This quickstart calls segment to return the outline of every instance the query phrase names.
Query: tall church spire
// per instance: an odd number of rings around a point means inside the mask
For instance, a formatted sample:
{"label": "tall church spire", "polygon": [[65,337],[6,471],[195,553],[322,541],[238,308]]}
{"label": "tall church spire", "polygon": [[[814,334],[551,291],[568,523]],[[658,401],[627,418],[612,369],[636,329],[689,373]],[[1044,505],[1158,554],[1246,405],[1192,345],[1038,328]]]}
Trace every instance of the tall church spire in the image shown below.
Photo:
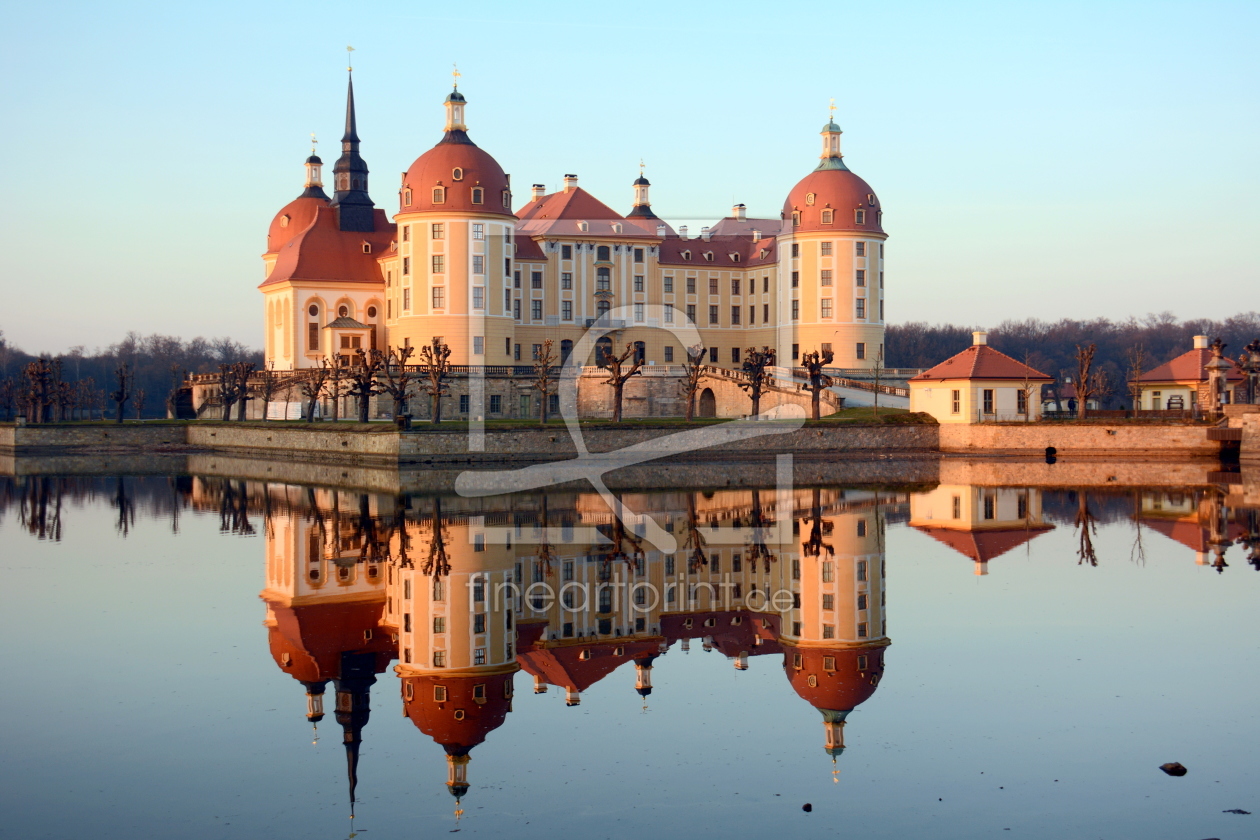
{"label": "tall church spire", "polygon": [[359,153],[359,149],[352,74],[349,75],[345,124],[345,131],[342,138],[342,154],[333,167],[335,193],[331,204],[337,208],[339,228],[344,231],[374,231],[374,205],[368,193],[368,166]]}

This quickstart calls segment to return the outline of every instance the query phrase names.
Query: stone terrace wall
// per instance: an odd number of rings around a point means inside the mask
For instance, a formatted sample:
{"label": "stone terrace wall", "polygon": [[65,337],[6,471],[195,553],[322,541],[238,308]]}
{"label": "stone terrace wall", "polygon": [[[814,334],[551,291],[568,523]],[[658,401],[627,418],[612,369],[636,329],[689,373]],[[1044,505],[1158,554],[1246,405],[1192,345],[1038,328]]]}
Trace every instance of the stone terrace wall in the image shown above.
{"label": "stone terrace wall", "polygon": [[120,448],[145,450],[160,447],[184,446],[186,441],[185,427],[177,425],[124,423],[101,425],[74,424],[4,425],[0,426],[0,450],[31,451],[56,449],[62,451],[81,449],[96,451]]}
{"label": "stone terrace wall", "polygon": [[367,430],[357,426],[338,431],[331,423],[326,429],[317,423],[309,427],[263,426],[238,426],[224,424],[220,425],[187,425],[187,444],[194,447],[222,451],[249,451],[269,454],[273,457],[286,453],[299,454],[308,459],[341,462],[396,462],[399,456],[400,435],[392,426],[380,425]]}
{"label": "stone terrace wall", "polygon": [[1220,455],[1220,443],[1207,440],[1207,427],[1186,425],[1172,426],[1134,425],[1125,424],[1112,426],[1041,423],[1037,424],[1021,424],[943,425],[939,427],[940,450],[947,453],[1024,454],[1043,451],[1048,447],[1055,447],[1059,456],[1082,456],[1141,457],[1145,456],[1210,457]]}
{"label": "stone terrace wall", "polygon": [[1038,459],[1013,457],[993,459],[944,455],[939,461],[939,480],[940,484],[994,487],[1011,487],[1071,488],[1084,487],[1203,487],[1211,484],[1208,473],[1220,469],[1217,459],[1194,460],[1182,458],[1177,460],[1141,459],[1118,461],[1094,458],[1048,464],[1043,457]]}

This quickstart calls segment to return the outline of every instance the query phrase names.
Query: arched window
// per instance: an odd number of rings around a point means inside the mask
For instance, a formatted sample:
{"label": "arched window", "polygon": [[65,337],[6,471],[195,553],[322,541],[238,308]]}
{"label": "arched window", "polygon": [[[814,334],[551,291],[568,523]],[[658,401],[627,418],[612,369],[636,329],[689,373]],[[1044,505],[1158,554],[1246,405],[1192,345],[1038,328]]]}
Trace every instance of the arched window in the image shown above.
{"label": "arched window", "polygon": [[609,246],[601,245],[596,248],[596,257],[597,261],[610,261],[610,250]]}
{"label": "arched window", "polygon": [[573,343],[570,339],[565,339],[560,342],[561,358],[561,364],[565,363],[572,352]]}
{"label": "arched window", "polygon": [[445,203],[445,191],[443,187],[434,187],[432,195],[432,203],[437,204]]}
{"label": "arched window", "polygon": [[473,204],[484,204],[484,188],[476,187],[471,190],[471,200]]}
{"label": "arched window", "polygon": [[606,300],[602,300],[597,303],[597,317],[601,318],[606,318],[610,311],[610,302]]}
{"label": "arched window", "polygon": [[462,180],[464,174],[462,168],[457,167],[452,170],[452,178],[457,181]]}
{"label": "arched window", "polygon": [[606,367],[608,358],[612,352],[612,342],[610,338],[606,336],[597,340],[595,354],[596,365],[600,367]]}
{"label": "arched window", "polygon": [[405,206],[410,206],[412,203],[412,191],[409,189],[405,189],[403,192],[403,202]]}
{"label": "arched window", "polygon": [[634,341],[634,357],[637,362],[642,363],[646,361],[646,346],[644,341]]}

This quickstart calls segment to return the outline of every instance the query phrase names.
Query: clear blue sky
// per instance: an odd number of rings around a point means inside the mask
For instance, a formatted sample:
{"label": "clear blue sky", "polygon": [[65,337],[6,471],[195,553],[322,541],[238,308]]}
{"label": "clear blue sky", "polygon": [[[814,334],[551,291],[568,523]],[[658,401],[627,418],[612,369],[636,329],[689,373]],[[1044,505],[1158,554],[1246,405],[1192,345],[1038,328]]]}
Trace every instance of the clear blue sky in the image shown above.
{"label": "clear blue sky", "polygon": [[617,5],[563,2],[456,4],[310,2],[34,3],[8,5],[1,96],[5,171],[0,217],[0,330],[29,352],[108,344],[127,331],[225,335],[259,346],[263,238],[272,215],[300,191],[308,132],[318,132],[325,160],[335,160],[344,100],[344,45],[354,44],[360,134],[377,205],[394,210],[398,173],[438,139],[452,61],[459,61],[472,136],[512,173],[518,198],[536,181],[555,187],[567,171],[613,207],[628,210],[639,158],[647,160],[656,211],[671,219],[715,220],[739,200],[754,214],[776,216],[788,191],[814,164],[829,97],[836,97],[847,162],[880,193],[889,233],[888,318],[992,325],[1006,317],[1120,317],[1160,310],[1211,318],[1257,308],[1260,171],[1257,155],[1258,2],[1017,2]]}

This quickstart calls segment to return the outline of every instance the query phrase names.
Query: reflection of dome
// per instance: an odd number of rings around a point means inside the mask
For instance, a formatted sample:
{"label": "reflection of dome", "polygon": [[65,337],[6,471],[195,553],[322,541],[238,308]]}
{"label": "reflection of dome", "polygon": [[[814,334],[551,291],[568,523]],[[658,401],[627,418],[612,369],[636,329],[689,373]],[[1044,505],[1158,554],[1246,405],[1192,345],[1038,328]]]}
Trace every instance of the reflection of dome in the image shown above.
{"label": "reflection of dome", "polygon": [[341,676],[343,652],[376,653],[375,673],[381,673],[393,657],[394,647],[388,634],[375,632],[369,641],[365,641],[365,632],[377,628],[383,612],[383,600],[364,602],[318,604],[290,607],[272,605],[270,611],[276,624],[268,628],[269,644],[273,659],[284,672],[304,683],[321,683]]}
{"label": "reflection of dome", "polygon": [[[873,694],[883,674],[883,655],[886,645],[873,645],[868,647],[839,649],[825,648],[785,647],[784,667],[793,688],[800,696],[821,712],[827,735],[826,752],[834,758],[844,751],[843,728],[848,714]],[[799,655],[800,667],[795,664]]]}
{"label": "reflection of dome", "polygon": [[[792,229],[797,232],[839,231],[865,233],[882,233],[879,199],[868,184],[845,166],[840,157],[824,158],[819,168],[807,175],[791,191],[784,205],[784,218],[790,220],[794,212],[800,213],[800,224]],[[833,221],[829,225],[822,222],[824,210],[831,210]],[[856,222],[858,209],[864,211],[863,223]]]}
{"label": "reflection of dome", "polygon": [[483,742],[489,733],[503,724],[512,702],[513,667],[512,671],[466,676],[431,675],[407,675],[402,677],[404,713],[423,732],[444,748],[449,756],[465,756],[474,747]]}

